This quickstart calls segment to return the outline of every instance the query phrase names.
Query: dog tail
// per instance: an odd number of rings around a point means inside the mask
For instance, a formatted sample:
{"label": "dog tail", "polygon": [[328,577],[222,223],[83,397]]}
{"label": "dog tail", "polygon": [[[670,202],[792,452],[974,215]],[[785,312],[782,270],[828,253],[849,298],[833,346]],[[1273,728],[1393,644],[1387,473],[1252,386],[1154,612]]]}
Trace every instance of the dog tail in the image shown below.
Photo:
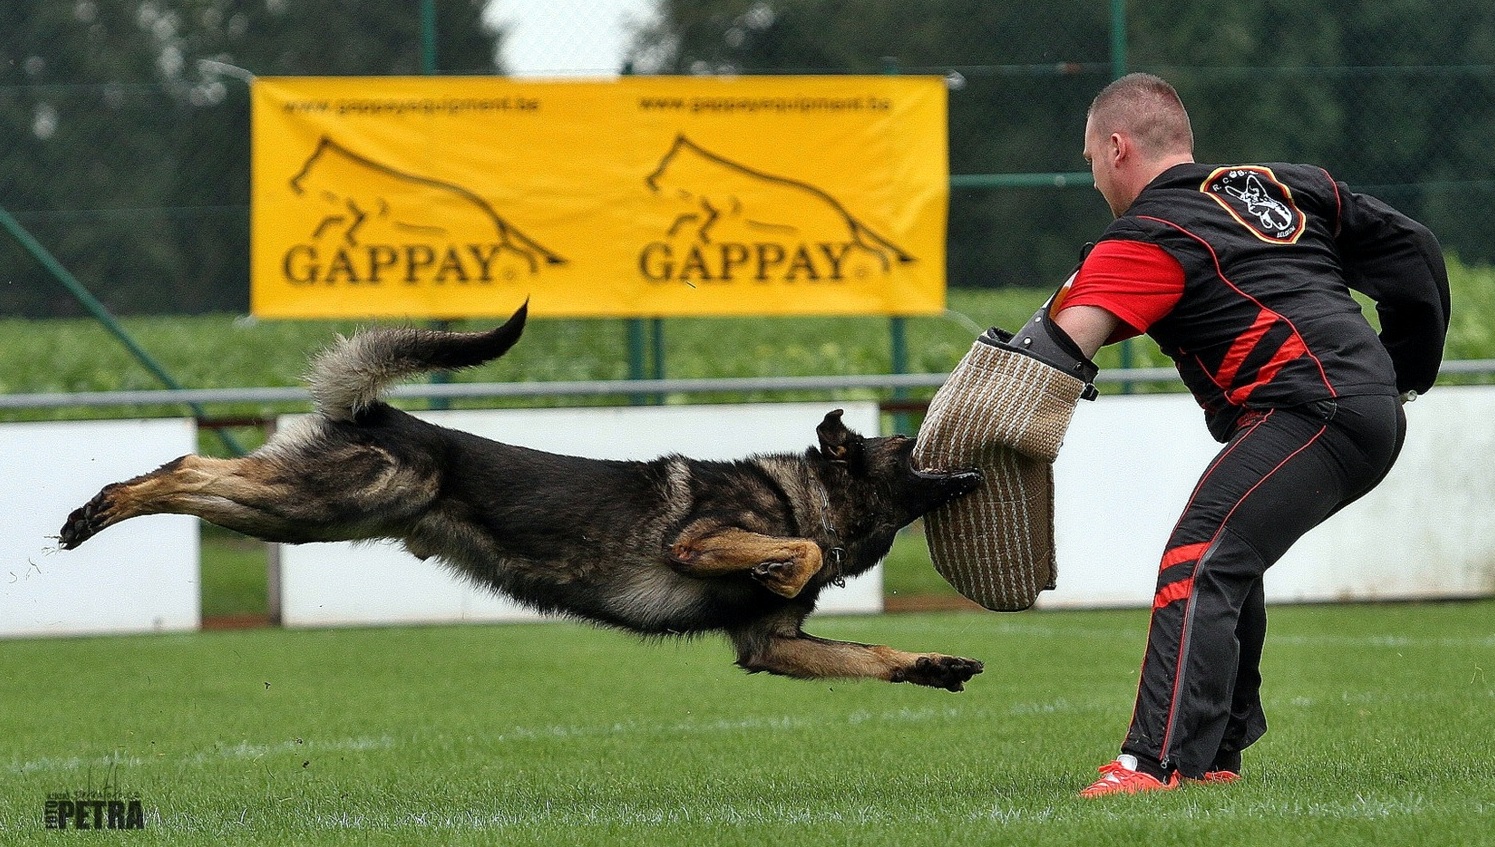
{"label": "dog tail", "polygon": [[370,329],[340,340],[313,361],[307,379],[317,412],[331,420],[351,421],[377,402],[382,392],[390,383],[415,374],[438,370],[456,370],[478,365],[501,356],[520,339],[527,317],[528,300],[501,326],[487,332],[455,332],[408,327]]}

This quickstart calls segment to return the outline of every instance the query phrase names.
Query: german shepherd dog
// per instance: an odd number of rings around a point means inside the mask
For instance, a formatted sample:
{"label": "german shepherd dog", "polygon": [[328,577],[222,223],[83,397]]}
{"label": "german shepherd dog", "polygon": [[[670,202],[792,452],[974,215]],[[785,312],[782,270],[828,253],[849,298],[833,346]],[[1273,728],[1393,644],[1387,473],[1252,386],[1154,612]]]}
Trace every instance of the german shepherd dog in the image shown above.
{"label": "german shepherd dog", "polygon": [[817,426],[819,445],[801,454],[761,455],[726,463],[668,455],[648,462],[603,460],[548,454],[433,425],[379,401],[380,390],[391,381],[417,373],[474,366],[502,355],[521,337],[528,305],[489,332],[462,333],[410,328],[375,328],[341,341],[314,361],[308,381],[317,412],[286,428],[248,457],[231,459],[185,455],[148,474],[108,486],[69,516],[59,535],[62,548],[73,549],[112,524],[141,515],[185,513],[266,541],[291,543],[396,538],[417,558],[437,558],[461,575],[539,609],[653,636],[724,631],[743,669],[803,678],[864,677],[958,690],[983,667],[977,660],[817,638],[800,629],[823,588],[870,569],[888,552],[898,528],[980,485],[978,471],[924,472],[911,467],[911,437],[864,438],[845,427],[836,409]]}

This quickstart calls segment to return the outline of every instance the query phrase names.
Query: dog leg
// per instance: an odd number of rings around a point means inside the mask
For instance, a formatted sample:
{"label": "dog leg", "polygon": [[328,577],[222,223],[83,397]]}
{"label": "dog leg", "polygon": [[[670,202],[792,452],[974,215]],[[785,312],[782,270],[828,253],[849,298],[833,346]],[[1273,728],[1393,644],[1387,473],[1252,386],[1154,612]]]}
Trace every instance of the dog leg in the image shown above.
{"label": "dog leg", "polygon": [[190,514],[230,529],[265,540],[291,542],[338,540],[376,536],[366,517],[375,504],[358,504],[353,497],[366,477],[376,475],[389,464],[374,453],[350,454],[337,457],[348,475],[340,479],[347,487],[338,492],[304,477],[289,474],[280,463],[254,456],[238,459],[221,459],[191,455],[183,456],[150,473],[105,487],[84,506],[71,513],[59,534],[62,549],[73,549],[106,528],[129,518],[155,514]]}
{"label": "dog leg", "polygon": [[765,672],[799,678],[873,678],[893,682],[906,682],[960,692],[967,680],[983,671],[983,663],[977,660],[932,653],[910,653],[885,646],[828,640],[809,635],[801,631],[793,635],[734,637],[738,646],[738,665],[751,672]]}
{"label": "dog leg", "polygon": [[264,484],[251,481],[266,474],[254,472],[253,460],[227,460],[188,455],[179,458],[152,472],[124,482],[107,485],[85,505],[70,514],[60,534],[63,549],[73,549],[107,527],[137,516],[170,513],[195,515],[215,523],[251,533],[270,522],[261,509],[249,504],[264,496],[255,496],[254,488]]}
{"label": "dog leg", "polygon": [[736,528],[697,530],[689,526],[671,547],[669,553],[672,564],[682,573],[706,577],[745,572],[773,593],[788,598],[796,597],[822,566],[822,554],[818,545],[807,539],[769,536]]}

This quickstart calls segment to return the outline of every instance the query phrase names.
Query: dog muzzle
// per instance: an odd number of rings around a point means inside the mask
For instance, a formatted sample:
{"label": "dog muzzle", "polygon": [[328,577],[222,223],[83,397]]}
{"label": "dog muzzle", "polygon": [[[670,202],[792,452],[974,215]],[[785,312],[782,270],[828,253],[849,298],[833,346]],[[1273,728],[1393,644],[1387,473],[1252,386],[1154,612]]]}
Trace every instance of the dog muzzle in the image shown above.
{"label": "dog muzzle", "polygon": [[962,595],[995,612],[1029,609],[1041,591],[1055,587],[1057,575],[1054,536],[1053,466],[1078,401],[1096,397],[1093,381],[1098,371],[1062,329],[1051,323],[1046,305],[1014,335],[993,327],[982,334],[935,395],[917,437],[913,458],[915,468],[944,471],[975,467],[984,473],[980,488],[926,515],[926,535],[935,569]]}

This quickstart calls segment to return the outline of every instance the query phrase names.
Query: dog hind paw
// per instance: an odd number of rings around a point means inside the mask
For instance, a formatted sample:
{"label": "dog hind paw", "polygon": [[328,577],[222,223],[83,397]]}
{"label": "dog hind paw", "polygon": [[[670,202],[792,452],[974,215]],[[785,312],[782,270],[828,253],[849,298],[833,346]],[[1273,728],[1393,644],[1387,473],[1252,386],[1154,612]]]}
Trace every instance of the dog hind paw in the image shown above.
{"label": "dog hind paw", "polygon": [[110,490],[106,488],[83,506],[73,511],[68,517],[59,534],[59,541],[62,549],[68,550],[74,549],[109,525],[113,505],[108,495]]}
{"label": "dog hind paw", "polygon": [[770,591],[786,598],[796,597],[803,589],[810,576],[798,562],[792,560],[788,561],[774,561],[762,562],[751,569],[751,576]]}

